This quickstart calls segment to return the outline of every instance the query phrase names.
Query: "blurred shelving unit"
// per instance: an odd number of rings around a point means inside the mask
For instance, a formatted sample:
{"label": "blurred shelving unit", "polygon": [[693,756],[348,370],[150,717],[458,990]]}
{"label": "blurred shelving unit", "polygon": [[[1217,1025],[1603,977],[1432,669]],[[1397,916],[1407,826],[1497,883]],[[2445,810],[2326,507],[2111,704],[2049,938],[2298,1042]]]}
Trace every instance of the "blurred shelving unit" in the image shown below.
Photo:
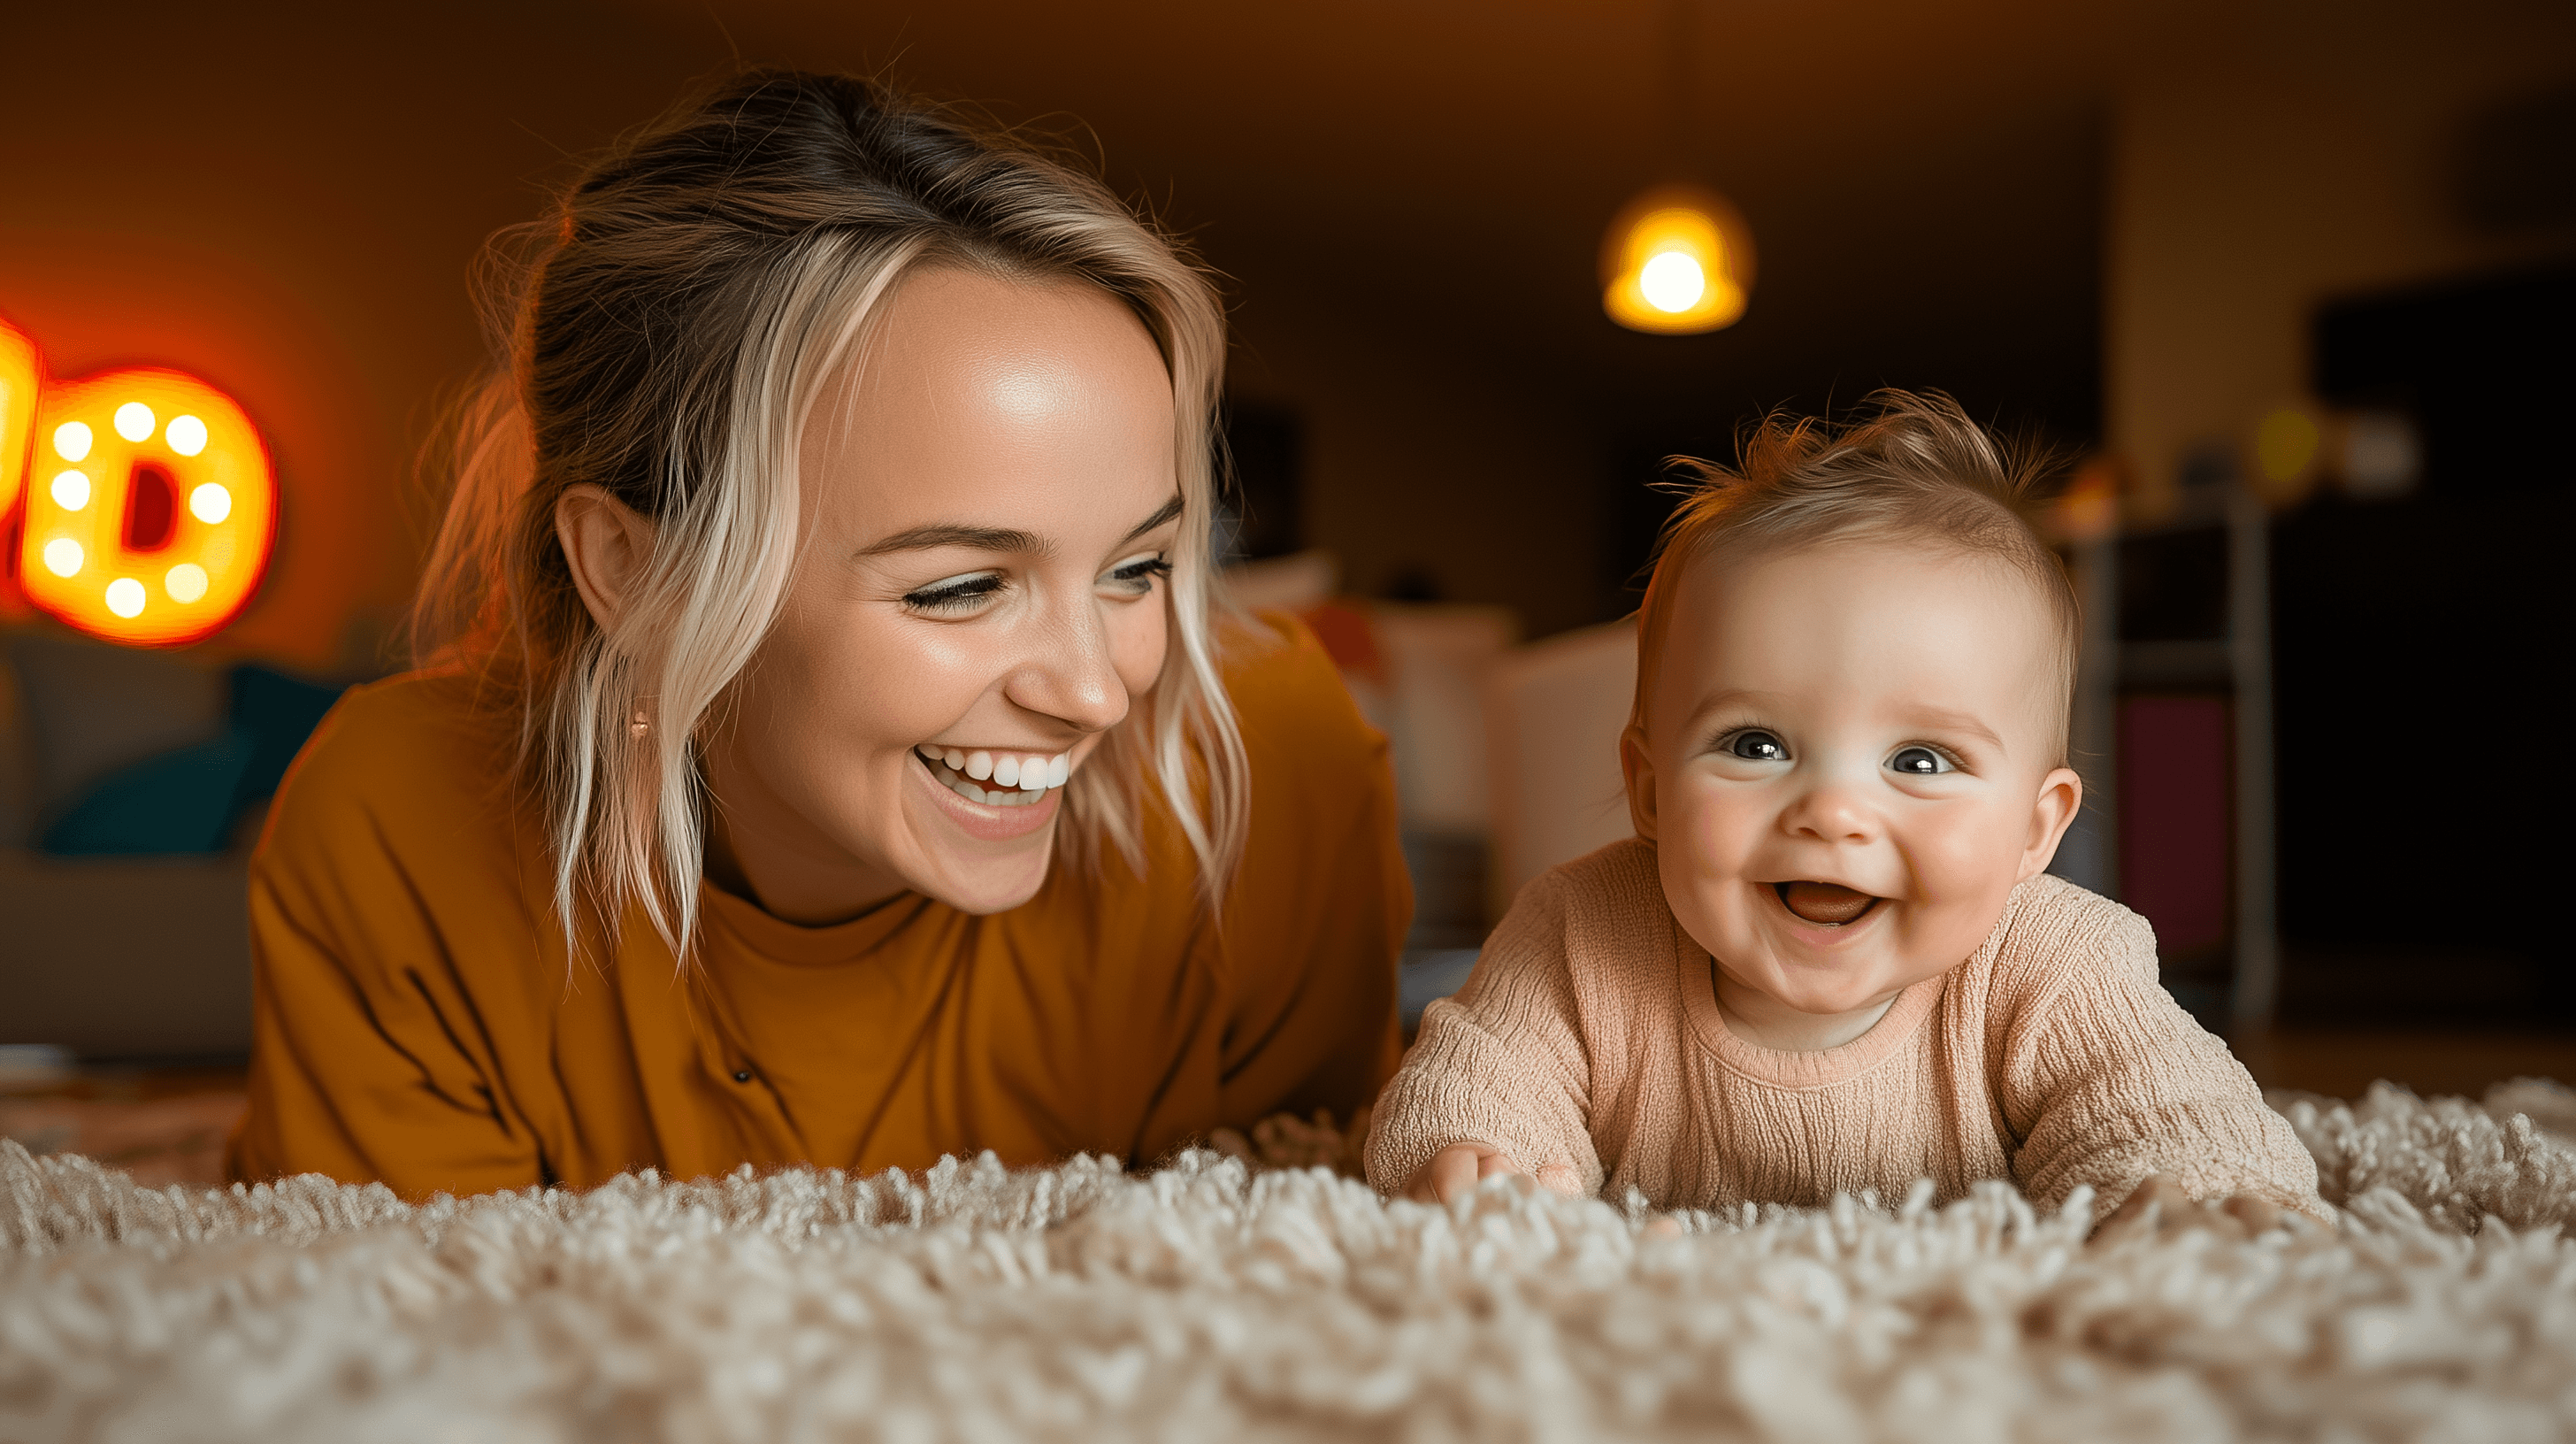
{"label": "blurred shelving unit", "polygon": [[2088,790],[2084,817],[2070,833],[2056,872],[2126,902],[2156,922],[2169,990],[2207,1026],[2237,1035],[2272,1025],[2279,980],[2268,515],[2226,452],[2212,449],[2191,458],[2166,504],[2108,537],[2080,544],[2071,559],[2087,623],[2070,741]]}

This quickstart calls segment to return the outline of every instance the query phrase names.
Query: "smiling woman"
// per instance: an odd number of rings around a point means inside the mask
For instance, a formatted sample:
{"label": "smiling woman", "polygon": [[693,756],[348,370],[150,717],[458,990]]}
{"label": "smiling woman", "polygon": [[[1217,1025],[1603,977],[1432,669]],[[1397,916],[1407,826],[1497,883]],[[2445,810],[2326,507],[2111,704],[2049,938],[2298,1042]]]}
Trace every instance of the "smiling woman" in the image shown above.
{"label": "smiling woman", "polygon": [[1410,910],[1384,753],[1311,636],[1287,619],[1211,618],[1209,426],[1223,352],[1222,313],[1202,276],[1090,179],[857,80],[766,72],[733,82],[598,162],[537,230],[501,373],[466,418],[460,482],[422,589],[422,671],[354,692],[309,744],[275,807],[252,872],[258,1011],[250,1109],[232,1147],[237,1177],[316,1171],[420,1194],[801,1162],[871,1169],[990,1149],[1017,1163],[1091,1150],[1146,1160],[1195,1135],[1281,1110],[1364,1105],[1395,1064],[1394,956]]}

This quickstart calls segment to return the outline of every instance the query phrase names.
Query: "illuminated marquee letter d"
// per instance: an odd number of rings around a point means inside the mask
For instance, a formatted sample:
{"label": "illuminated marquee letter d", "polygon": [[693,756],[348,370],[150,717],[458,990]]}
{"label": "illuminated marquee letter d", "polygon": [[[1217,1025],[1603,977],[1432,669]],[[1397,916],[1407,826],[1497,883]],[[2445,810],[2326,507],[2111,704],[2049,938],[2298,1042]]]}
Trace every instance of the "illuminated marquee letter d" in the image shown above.
{"label": "illuminated marquee letter d", "polygon": [[[196,641],[228,623],[252,595],[265,569],[273,540],[277,498],[268,456],[255,428],[232,399],[190,375],[158,368],[127,368],[40,387],[28,433],[9,429],[25,409],[10,406],[10,342],[24,340],[0,325],[0,458],[22,457],[24,514],[18,574],[29,600],[74,626],[115,642],[167,646]],[[8,475],[0,469],[0,500],[7,496]]]}

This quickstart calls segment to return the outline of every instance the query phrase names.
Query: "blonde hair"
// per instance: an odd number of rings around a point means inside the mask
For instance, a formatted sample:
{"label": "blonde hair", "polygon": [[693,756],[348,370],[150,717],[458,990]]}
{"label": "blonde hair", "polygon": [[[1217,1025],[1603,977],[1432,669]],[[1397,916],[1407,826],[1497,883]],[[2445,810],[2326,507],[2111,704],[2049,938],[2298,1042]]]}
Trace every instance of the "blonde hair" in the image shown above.
{"label": "blonde hair", "polygon": [[1747,561],[1841,540],[1919,542],[2001,562],[2030,581],[2050,616],[2058,692],[2055,744],[2062,763],[2082,628],[2078,600],[2062,564],[2029,521],[2052,466],[2049,456],[1998,440],[1945,394],[1887,389],[1867,398],[1876,414],[1842,429],[1813,418],[1766,417],[1741,440],[1736,469],[1683,457],[1673,461],[1696,477],[1659,538],[1639,621],[1637,678],[1630,723],[1642,731],[1683,574],[1694,563]]}
{"label": "blonde hair", "polygon": [[[807,415],[905,274],[936,264],[1034,283],[1087,283],[1127,303],[1155,339],[1174,387],[1176,463],[1185,517],[1169,578],[1173,646],[1157,684],[1066,788],[1064,845],[1074,866],[1100,866],[1104,842],[1138,869],[1149,776],[1198,861],[1202,896],[1213,902],[1237,865],[1245,831],[1246,755],[1216,667],[1210,620],[1211,423],[1225,354],[1223,311],[1211,285],[1172,241],[1130,212],[1096,180],[1014,141],[858,78],[762,70],[733,79],[620,144],[567,190],[547,220],[516,233],[530,254],[494,308],[507,362],[466,405],[456,439],[456,484],[414,608],[415,657],[476,670],[488,700],[518,713],[522,780],[541,797],[553,849],[555,906],[571,941],[579,905],[595,905],[611,935],[629,903],[686,959],[695,930],[707,795],[697,742],[778,615],[799,554],[798,444]],[[554,531],[557,497],[574,484],[597,485],[654,524],[651,552],[613,630],[599,628],[581,601]]]}

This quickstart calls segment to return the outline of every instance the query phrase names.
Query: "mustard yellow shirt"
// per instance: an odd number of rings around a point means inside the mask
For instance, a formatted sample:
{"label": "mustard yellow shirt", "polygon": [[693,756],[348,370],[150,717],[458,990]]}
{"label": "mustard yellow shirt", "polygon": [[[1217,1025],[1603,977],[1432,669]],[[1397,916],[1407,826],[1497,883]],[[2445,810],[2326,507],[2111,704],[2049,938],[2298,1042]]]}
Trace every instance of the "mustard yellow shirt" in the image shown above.
{"label": "mustard yellow shirt", "polygon": [[991,1150],[1013,1165],[1096,1151],[1143,1163],[1221,1124],[1241,1127],[1278,1110],[1351,1112],[1370,1100],[1398,1061],[1394,961],[1412,909],[1383,737],[1366,726],[1314,636],[1287,618],[1269,617],[1232,646],[1225,674],[1250,757],[1250,832],[1243,864],[1217,918],[1200,901],[1195,860],[1166,813],[1149,808],[1142,875],[1111,853],[1092,876],[1061,861],[1029,904],[982,918],[909,893],[839,926],[797,927],[704,884],[700,958],[685,970],[641,915],[629,917],[611,953],[594,944],[569,963],[539,810],[509,782],[515,722],[478,702],[462,674],[411,674],[352,691],[310,740],[279,794],[251,868],[256,1030],[247,1110],[228,1155],[237,1180],[315,1171],[350,1183],[380,1179],[408,1198],[555,1183],[582,1187],[646,1166],[680,1178],[799,1163],[872,1170]]}

